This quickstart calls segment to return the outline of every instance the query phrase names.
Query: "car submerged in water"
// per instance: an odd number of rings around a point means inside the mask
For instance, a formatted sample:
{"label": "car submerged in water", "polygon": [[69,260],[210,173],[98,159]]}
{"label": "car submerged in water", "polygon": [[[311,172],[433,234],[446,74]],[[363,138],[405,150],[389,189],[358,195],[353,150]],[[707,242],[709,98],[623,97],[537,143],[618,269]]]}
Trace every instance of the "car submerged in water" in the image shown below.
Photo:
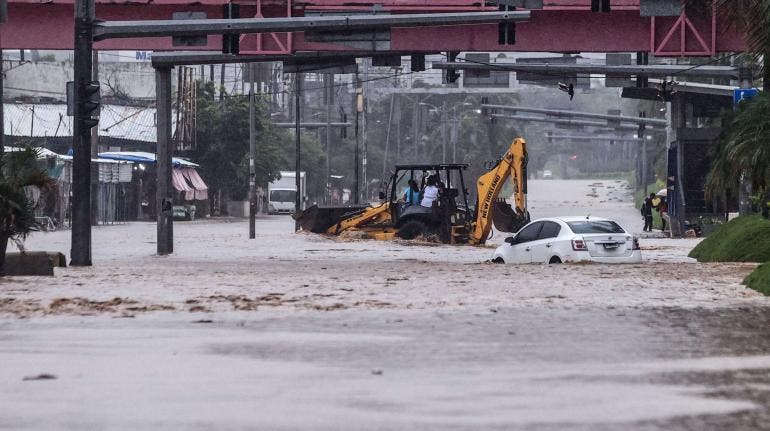
{"label": "car submerged in water", "polygon": [[637,238],[627,232],[617,223],[608,219],[593,217],[555,217],[534,220],[522,228],[516,235],[506,238],[506,243],[495,250],[492,261],[498,263],[509,263],[513,264],[579,262],[584,261],[602,263],[637,263],[641,261],[641,252]]}

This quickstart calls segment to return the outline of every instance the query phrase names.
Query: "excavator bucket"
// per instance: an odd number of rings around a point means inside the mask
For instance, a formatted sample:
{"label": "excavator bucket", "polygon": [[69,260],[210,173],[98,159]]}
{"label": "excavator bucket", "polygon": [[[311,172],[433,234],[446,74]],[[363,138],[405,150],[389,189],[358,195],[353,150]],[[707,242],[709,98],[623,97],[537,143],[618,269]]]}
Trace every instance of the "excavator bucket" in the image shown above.
{"label": "excavator bucket", "polygon": [[321,207],[314,205],[305,210],[294,214],[292,216],[304,230],[316,233],[325,233],[328,229],[341,221],[361,213],[368,207],[364,206],[337,206],[339,207],[325,206]]}
{"label": "excavator bucket", "polygon": [[511,207],[511,205],[507,203],[505,199],[498,199],[493,203],[492,214],[492,220],[495,227],[498,231],[510,233],[515,233],[528,223],[530,222],[529,213],[519,211]]}

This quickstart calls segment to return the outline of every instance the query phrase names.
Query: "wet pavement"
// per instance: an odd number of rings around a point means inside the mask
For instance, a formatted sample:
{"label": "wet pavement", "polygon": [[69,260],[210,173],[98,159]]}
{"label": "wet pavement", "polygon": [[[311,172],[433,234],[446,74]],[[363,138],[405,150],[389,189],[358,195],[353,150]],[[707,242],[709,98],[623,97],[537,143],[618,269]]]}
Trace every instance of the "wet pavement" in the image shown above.
{"label": "wet pavement", "polygon": [[[40,321],[4,321],[0,329],[0,429],[40,430],[59,429],[200,429],[439,430],[513,429],[540,430],[744,430],[770,429],[770,309],[761,306],[729,309],[632,308],[620,309],[555,308],[546,310],[512,309],[419,312],[399,311],[226,314],[193,319],[188,315],[157,315],[133,319],[87,318],[52,318]],[[56,376],[49,380],[23,380],[42,374]]]}
{"label": "wet pavement", "polygon": [[[245,430],[625,430],[770,430],[770,299],[740,284],[754,264],[698,263],[685,256],[698,240],[642,239],[643,263],[632,265],[496,265],[486,262],[505,235],[495,235],[487,247],[457,247],[431,244],[371,241],[292,233],[293,222],[284,216],[258,219],[256,241],[246,239],[247,225],[243,220],[206,220],[175,224],[175,254],[163,257],[154,256],[155,224],[141,223],[94,228],[94,267],[57,269],[55,278],[19,277],[0,279],[0,430]],[[533,181],[530,188],[532,217],[588,214],[612,217],[632,231],[639,218],[622,181]],[[28,248],[69,251],[69,231],[32,235]]]}

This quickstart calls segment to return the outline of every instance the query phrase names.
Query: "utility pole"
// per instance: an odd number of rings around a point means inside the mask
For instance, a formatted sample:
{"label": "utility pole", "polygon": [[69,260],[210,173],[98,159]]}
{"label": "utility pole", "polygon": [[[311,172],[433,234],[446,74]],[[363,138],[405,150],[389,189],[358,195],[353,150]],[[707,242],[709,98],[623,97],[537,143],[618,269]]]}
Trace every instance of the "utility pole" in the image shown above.
{"label": "utility pole", "polygon": [[[302,73],[295,73],[295,184],[296,188],[295,199],[295,213],[298,213],[301,209],[301,170],[301,130],[300,126],[301,118],[300,96],[302,88],[302,82],[304,78]],[[295,221],[295,232],[300,229],[299,221]]]}
{"label": "utility pole", "polygon": [[224,94],[225,82],[226,65],[222,63],[220,71],[220,88],[218,89],[219,95],[219,102],[223,101]]}
{"label": "utility pole", "polygon": [[457,163],[457,146],[459,127],[459,121],[456,109],[453,107],[453,115],[450,132],[450,140],[452,144],[452,156],[451,163]]}
{"label": "utility pole", "polygon": [[396,134],[396,147],[395,164],[401,163],[401,141],[402,137],[401,132],[401,99],[400,95],[396,95],[394,100],[396,105],[395,108]]}
{"label": "utility pole", "polygon": [[[645,131],[646,127],[644,123],[640,123],[638,127],[638,132],[637,134],[639,139],[642,139],[641,146],[641,173],[640,177],[641,183],[641,188],[646,196],[647,190],[649,180],[648,177],[648,158],[647,141],[645,137]],[[647,114],[646,111],[639,111],[639,117],[646,118]]]}
{"label": "utility pole", "polygon": [[323,77],[324,89],[326,97],[324,97],[326,104],[326,131],[325,135],[326,145],[326,164],[325,179],[326,189],[325,196],[328,204],[331,204],[331,199],[332,195],[331,190],[330,172],[331,146],[332,141],[331,134],[331,121],[333,97],[333,74],[324,74]]}
{"label": "utility pole", "polygon": [[410,159],[413,160],[418,160],[420,156],[419,152],[420,136],[420,96],[421,95],[417,94],[414,101],[412,113],[412,120],[413,146],[414,148],[413,153]]}
{"label": "utility pole", "polygon": [[394,110],[394,104],[395,92],[391,94],[389,114],[387,126],[386,135],[385,149],[383,159],[383,168],[382,172],[384,176],[387,172],[388,163],[387,165],[388,158],[390,139],[390,135],[393,116]]}
{"label": "utility pole", "polygon": [[85,124],[85,117],[86,113],[82,102],[85,98],[83,92],[85,87],[92,79],[92,49],[93,23],[95,16],[94,0],[77,0],[75,4],[74,76],[74,97],[73,152],[72,215],[71,266],[91,266],[91,225],[90,221],[91,205],[91,153],[90,149],[91,133],[91,128]]}
{"label": "utility pole", "polygon": [[[91,163],[91,226],[98,226],[99,216],[99,202],[98,198],[99,194],[99,176],[98,163]],[[99,140],[98,125],[91,128],[90,154],[92,159],[98,158],[98,144]],[[99,72],[98,51],[94,49],[92,57],[92,75],[98,82]],[[97,113],[101,110],[99,107]],[[33,122],[34,120],[34,111],[33,113]]]}
{"label": "utility pole", "polygon": [[364,72],[364,86],[362,96],[362,102],[363,120],[362,124],[363,130],[362,145],[363,143],[362,156],[362,179],[364,187],[365,201],[367,204],[369,201],[369,186],[367,178],[367,115],[368,95],[366,90],[368,89],[368,71],[369,65],[368,58],[363,58]]}
{"label": "utility pole", "polygon": [[440,112],[440,119],[442,139],[441,147],[442,151],[442,163],[446,163],[446,154],[447,132],[447,123],[446,119],[447,115],[447,102],[444,98]]}
{"label": "utility pole", "polygon": [[249,170],[250,174],[249,179],[249,195],[250,199],[249,212],[249,239],[255,239],[255,222],[257,201],[256,192],[256,174],[255,159],[256,155],[255,124],[255,105],[254,82],[254,63],[248,63],[249,71],[249,79],[250,83],[249,90]]}
{"label": "utility pole", "polygon": [[355,178],[354,191],[356,204],[360,204],[360,192],[359,183],[360,185],[359,172],[360,167],[359,160],[360,136],[359,124],[360,114],[363,109],[362,88],[361,90],[358,72],[356,68],[355,77],[355,93],[354,98],[355,120],[355,169],[354,174]]}

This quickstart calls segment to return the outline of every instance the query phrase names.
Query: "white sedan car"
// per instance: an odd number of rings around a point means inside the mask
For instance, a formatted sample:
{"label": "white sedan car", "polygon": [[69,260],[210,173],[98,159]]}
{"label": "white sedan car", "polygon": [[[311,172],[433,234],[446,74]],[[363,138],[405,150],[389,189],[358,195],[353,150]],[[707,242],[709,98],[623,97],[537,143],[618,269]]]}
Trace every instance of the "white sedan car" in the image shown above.
{"label": "white sedan car", "polygon": [[611,220],[593,217],[559,217],[534,220],[524,227],[514,236],[506,238],[506,243],[495,250],[492,261],[500,263],[522,264],[527,263],[555,263],[585,261],[604,263],[636,263],[641,261],[641,254],[638,239]]}

